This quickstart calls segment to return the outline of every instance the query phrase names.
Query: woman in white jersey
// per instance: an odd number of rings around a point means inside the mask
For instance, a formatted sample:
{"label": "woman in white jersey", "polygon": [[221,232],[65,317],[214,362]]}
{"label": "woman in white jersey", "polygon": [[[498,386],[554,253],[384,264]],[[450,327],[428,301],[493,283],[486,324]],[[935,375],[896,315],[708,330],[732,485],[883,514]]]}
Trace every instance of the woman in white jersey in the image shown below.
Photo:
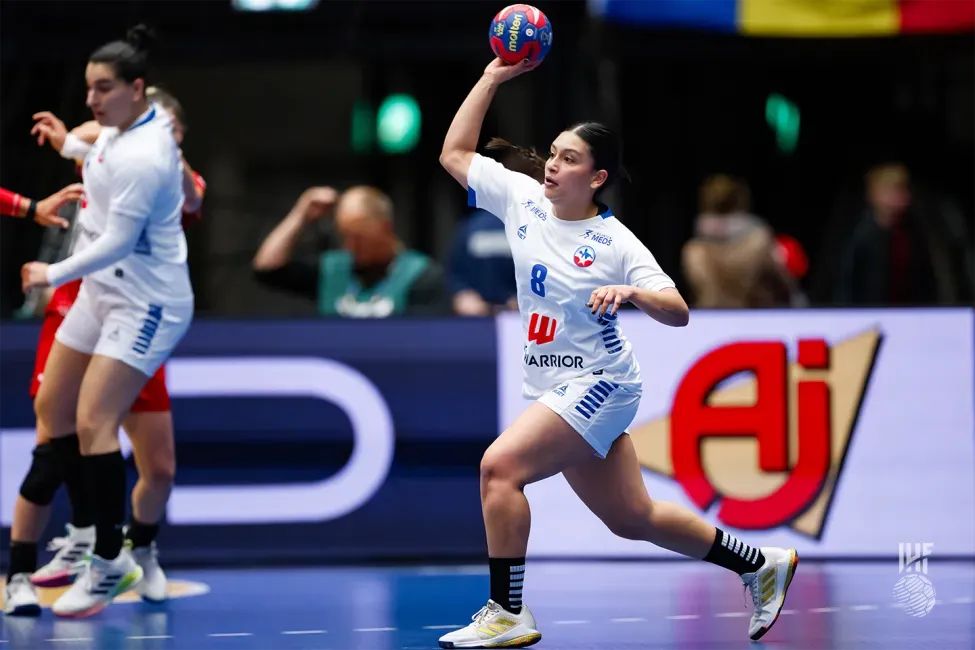
{"label": "woman in white jersey", "polygon": [[51,440],[77,432],[82,460],[82,474],[94,517],[95,547],[87,570],[51,608],[58,615],[80,617],[96,613],[142,578],[142,570],[122,543],[126,503],[125,465],[117,436],[119,426],[147,381],[169,357],[192,321],[194,300],[187,264],[187,247],[182,228],[183,170],[168,114],[146,98],[149,32],[141,25],[131,31],[125,41],[115,41],[100,48],[90,57],[86,72],[89,105],[102,130],[82,165],[85,193],[78,219],[78,236],[72,256],[57,264],[29,263],[22,270],[24,289],[59,285],[84,277],[80,292],[57,333],[35,403],[39,435]]}
{"label": "woman in white jersey", "polygon": [[489,552],[490,600],[473,618],[473,624],[441,637],[441,648],[525,647],[541,640],[534,618],[522,601],[530,512],[523,487],[560,472],[591,511],[619,536],[641,540],[736,571],[752,593],[754,608],[748,635],[757,640],[774,624],[799,558],[794,550],[750,547],[676,504],[654,501],[648,496],[633,446],[625,430],[635,416],[641,395],[640,368],[615,318],[620,305],[629,302],[662,324],[679,327],[688,324],[688,308],[668,276],[660,269],[651,253],[597,198],[619,173],[621,148],[615,136],[600,124],[584,123],[561,133],[552,144],[542,185],[475,152],[483,120],[498,85],[537,66],[527,62],[509,66],[496,58],[487,68],[458,111],[445,138],[440,162],[468,191],[469,201],[504,220],[515,265],[519,304],[526,338],[524,351],[525,395],[536,400],[487,450],[481,462],[481,499]]}
{"label": "woman in white jersey", "polygon": [[[53,588],[70,585],[84,567],[76,562],[92,549],[95,532],[88,503],[81,480],[77,434],[50,441],[38,439],[30,466],[15,504],[8,556],[3,613],[16,616],[39,616],[39,597],[36,587]],[[147,602],[159,602],[166,599],[167,579],[160,565],[155,541],[173,483],[176,463],[173,423],[164,364],[146,384],[121,426],[131,440],[138,479],[131,493],[131,511],[125,537],[145,575],[134,589]],[[103,128],[94,119],[70,130],[52,112],[35,113],[32,134],[38,136],[38,145],[50,144],[60,155],[75,162],[80,173],[86,157]],[[50,297],[35,358],[35,376],[31,384],[31,397],[36,397],[55,334],[77,296],[81,279],[60,286]],[[46,565],[37,569],[37,542],[48,521],[50,504],[63,482],[72,505],[71,520],[66,527],[67,535],[52,540],[47,548],[57,552]],[[206,181],[183,160],[183,228],[200,220]],[[176,144],[182,145],[187,126],[184,109],[176,97],[155,85],[146,88],[146,96],[169,114]],[[80,198],[82,186],[78,184],[74,200]]]}

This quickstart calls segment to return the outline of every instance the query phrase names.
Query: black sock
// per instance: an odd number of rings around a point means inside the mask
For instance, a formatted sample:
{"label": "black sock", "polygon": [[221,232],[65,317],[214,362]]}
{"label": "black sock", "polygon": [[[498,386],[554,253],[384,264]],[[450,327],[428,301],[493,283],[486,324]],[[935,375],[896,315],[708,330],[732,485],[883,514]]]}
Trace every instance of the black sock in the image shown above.
{"label": "black sock", "polygon": [[120,450],[112,453],[81,457],[88,491],[89,502],[94,505],[94,524],[96,528],[96,539],[94,553],[103,559],[112,560],[118,556],[123,543],[123,527],[126,511],[126,471],[124,459]]}
{"label": "black sock", "polygon": [[33,573],[37,568],[37,543],[11,541],[9,558],[10,562],[7,574],[7,582],[9,583],[12,577],[17,574],[24,573]]}
{"label": "black sock", "polygon": [[759,548],[749,546],[738,539],[733,535],[716,528],[715,539],[710,550],[704,560],[735,572],[740,575],[757,571],[764,563],[765,559]]}
{"label": "black sock", "polygon": [[128,528],[126,538],[131,541],[134,548],[145,547],[149,546],[155,539],[158,533],[159,527],[157,524],[144,524],[133,517]]}
{"label": "black sock", "polygon": [[514,614],[520,614],[522,603],[522,597],[525,569],[525,558],[489,558],[490,576],[490,598],[504,609]]}
{"label": "black sock", "polygon": [[71,524],[77,528],[86,528],[94,525],[94,516],[83,475],[82,463],[78,438],[75,433],[65,437],[52,439],[51,443],[57,451],[58,457],[61,461],[61,467],[65,486],[72,509]]}

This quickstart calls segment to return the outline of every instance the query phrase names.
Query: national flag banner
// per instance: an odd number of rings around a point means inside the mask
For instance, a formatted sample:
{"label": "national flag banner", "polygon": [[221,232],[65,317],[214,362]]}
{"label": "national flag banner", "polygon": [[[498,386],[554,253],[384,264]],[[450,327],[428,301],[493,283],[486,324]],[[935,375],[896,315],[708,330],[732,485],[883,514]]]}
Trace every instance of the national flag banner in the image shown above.
{"label": "national flag banner", "polygon": [[823,38],[836,37],[883,37],[901,34],[958,33],[975,29],[975,0],[590,0],[590,12],[610,22],[663,28],[674,27],[733,33],[762,37]]}

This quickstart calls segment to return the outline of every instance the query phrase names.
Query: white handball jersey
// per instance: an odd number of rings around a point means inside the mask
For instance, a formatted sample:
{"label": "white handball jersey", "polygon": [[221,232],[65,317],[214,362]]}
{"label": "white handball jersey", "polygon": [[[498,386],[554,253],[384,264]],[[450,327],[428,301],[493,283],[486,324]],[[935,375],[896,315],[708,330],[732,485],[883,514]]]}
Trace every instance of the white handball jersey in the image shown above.
{"label": "white handball jersey", "polygon": [[156,104],[150,104],[149,109],[122,133],[116,128],[103,128],[83,163],[84,196],[76,227],[77,233],[72,257],[82,252],[106,232],[109,216],[131,220],[141,229],[133,251],[119,261],[86,276],[85,282],[94,282],[99,289],[121,294],[132,300],[169,305],[192,303],[194,299],[187,262],[187,244],[182,227],[183,183],[183,168],[168,114]]}
{"label": "white handball jersey", "polygon": [[525,380],[523,392],[526,398],[536,398],[570,379],[596,372],[611,381],[636,388],[641,384],[640,368],[615,316],[598,317],[586,305],[595,289],[608,285],[629,285],[654,291],[675,287],[673,281],[663,272],[650,252],[610,211],[582,221],[568,221],[555,218],[552,204],[544,195],[544,187],[528,176],[508,170],[493,159],[475,154],[468,173],[469,205],[491,212],[503,221],[514,261],[519,306],[525,338],[523,363]]}

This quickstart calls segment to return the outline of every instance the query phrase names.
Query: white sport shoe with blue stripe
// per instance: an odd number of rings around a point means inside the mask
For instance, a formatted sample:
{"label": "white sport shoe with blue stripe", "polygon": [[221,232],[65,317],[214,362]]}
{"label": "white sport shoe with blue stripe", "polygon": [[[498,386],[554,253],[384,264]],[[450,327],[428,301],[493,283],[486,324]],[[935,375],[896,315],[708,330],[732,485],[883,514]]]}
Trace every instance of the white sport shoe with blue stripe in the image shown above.
{"label": "white sport shoe with blue stripe", "polygon": [[104,609],[118,596],[134,588],[143,578],[143,570],[133,557],[130,548],[126,544],[114,560],[106,560],[96,555],[91,556],[84,570],[69,590],[62,595],[52,606],[52,611],[58,616],[72,618],[84,618],[96,614]]}

